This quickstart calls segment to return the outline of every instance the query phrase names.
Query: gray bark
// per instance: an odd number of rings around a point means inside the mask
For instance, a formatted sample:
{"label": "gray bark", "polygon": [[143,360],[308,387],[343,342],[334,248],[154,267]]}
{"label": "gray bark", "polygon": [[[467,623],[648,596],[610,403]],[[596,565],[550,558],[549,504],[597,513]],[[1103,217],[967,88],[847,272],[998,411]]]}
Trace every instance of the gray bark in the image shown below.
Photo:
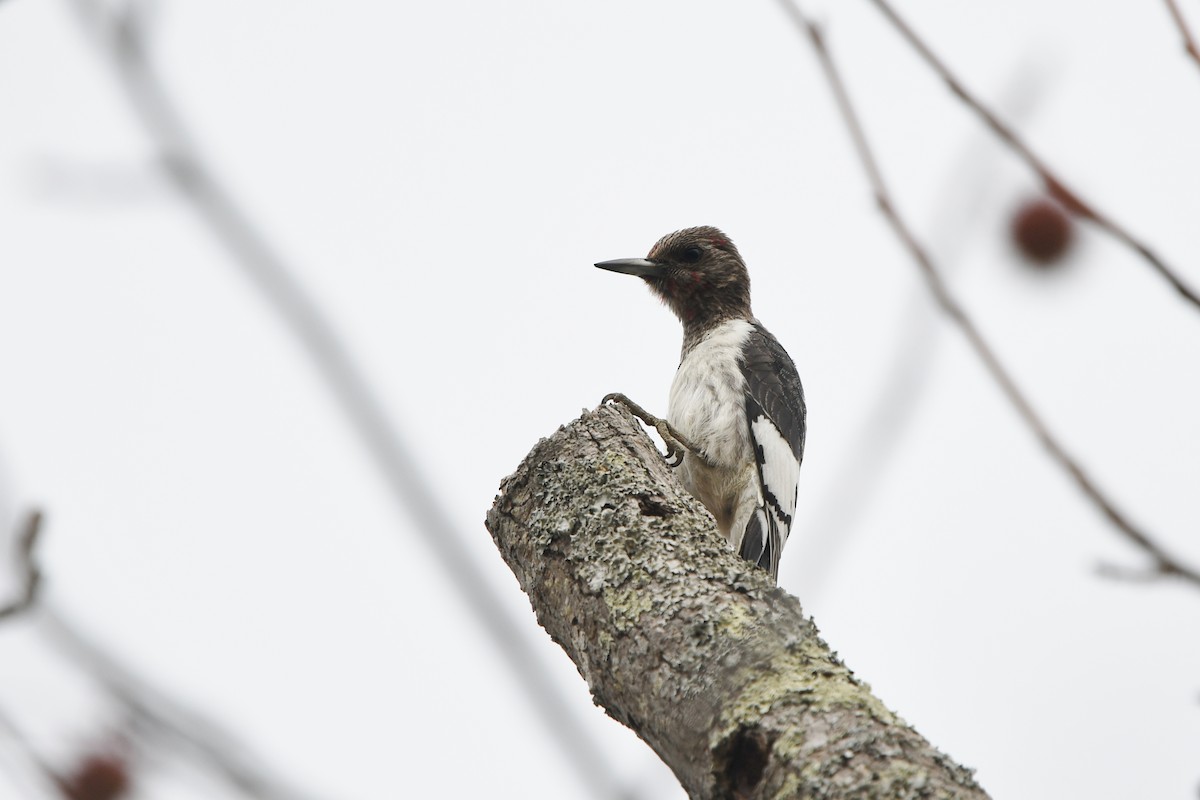
{"label": "gray bark", "polygon": [[986,798],[967,770],[943,755],[882,704],[831,652],[794,597],[774,586],[767,574],[732,554],[707,511],[680,486],[648,437],[627,412],[602,406],[539,442],[513,475],[505,479],[486,523],[500,551],[530,599],[539,621],[577,666],[599,706],[639,735],[670,766],[691,798]]}

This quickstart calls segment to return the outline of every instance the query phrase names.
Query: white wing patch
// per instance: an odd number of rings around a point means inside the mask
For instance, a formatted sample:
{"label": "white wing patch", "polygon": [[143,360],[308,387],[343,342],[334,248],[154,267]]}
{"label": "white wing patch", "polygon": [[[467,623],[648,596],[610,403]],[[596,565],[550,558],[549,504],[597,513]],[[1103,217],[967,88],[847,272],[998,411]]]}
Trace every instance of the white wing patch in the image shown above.
{"label": "white wing patch", "polygon": [[764,506],[775,519],[781,539],[774,550],[776,559],[787,538],[795,511],[800,465],[786,440],[772,421],[765,414],[759,413],[750,422],[750,429],[762,484]]}

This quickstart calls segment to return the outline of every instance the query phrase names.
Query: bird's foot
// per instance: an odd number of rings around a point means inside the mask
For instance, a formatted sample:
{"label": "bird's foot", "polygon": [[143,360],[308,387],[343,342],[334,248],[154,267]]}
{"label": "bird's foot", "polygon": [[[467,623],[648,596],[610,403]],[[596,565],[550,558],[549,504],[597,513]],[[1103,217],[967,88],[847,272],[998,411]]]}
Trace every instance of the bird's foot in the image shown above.
{"label": "bird's foot", "polygon": [[622,393],[611,393],[602,398],[601,405],[614,402],[624,405],[632,414],[657,431],[667,448],[666,459],[669,466],[675,467],[682,463],[685,454],[689,452],[707,464],[708,460],[701,449],[681,434],[664,419],[652,415]]}

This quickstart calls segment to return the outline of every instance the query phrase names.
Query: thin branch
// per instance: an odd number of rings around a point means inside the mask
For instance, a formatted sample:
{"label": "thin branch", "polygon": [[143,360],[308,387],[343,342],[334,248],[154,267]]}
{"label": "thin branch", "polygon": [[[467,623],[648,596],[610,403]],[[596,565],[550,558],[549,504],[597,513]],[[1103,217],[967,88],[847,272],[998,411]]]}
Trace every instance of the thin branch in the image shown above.
{"label": "thin branch", "polygon": [[29,609],[37,599],[42,581],[42,575],[35,557],[35,550],[39,541],[43,518],[42,511],[34,510],[27,514],[17,538],[17,548],[16,557],[21,587],[17,598],[9,604],[0,607],[0,620],[17,615]]}
{"label": "thin branch", "polygon": [[[309,797],[287,788],[250,761],[246,746],[234,740],[200,715],[167,698],[65,621],[40,598],[41,573],[34,556],[44,517],[39,510],[28,514],[18,539],[18,557],[24,580],[22,597],[0,610],[0,618],[36,608],[38,622],[71,652],[72,662],[103,687],[112,698],[124,706],[135,720],[154,731],[153,742],[172,741],[212,768],[245,795],[258,800],[302,800]],[[11,720],[0,714],[0,725],[23,744],[31,757],[48,777],[59,777],[36,753]]]}
{"label": "thin branch", "polygon": [[171,699],[66,620],[62,614],[43,604],[40,617],[46,631],[69,655],[73,663],[79,666],[128,712],[132,721],[148,732],[147,739],[157,745],[170,743],[220,776],[244,796],[261,800],[304,800],[313,796],[287,785],[269,773],[250,753],[249,748],[202,715]]}
{"label": "thin branch", "polygon": [[8,743],[15,746],[31,769],[43,783],[41,787],[47,797],[50,797],[57,780],[58,776],[54,769],[46,759],[41,755],[25,733],[4,711],[0,709],[0,732]]}
{"label": "thin branch", "polygon": [[1134,568],[1102,561],[1096,564],[1096,573],[1100,576],[1111,580],[1132,583],[1144,584],[1156,582],[1170,575],[1157,564],[1151,567]]}
{"label": "thin branch", "polygon": [[466,536],[456,527],[425,478],[422,467],[334,325],[210,167],[149,58],[137,13],[106,10],[93,0],[71,0],[73,5],[108,57],[135,112],[160,151],[167,174],[306,353],[379,470],[398,505],[415,518],[420,538],[432,552],[455,596],[467,604],[478,622],[477,630],[489,639],[568,759],[595,798],[630,797],[630,791],[617,785],[618,770],[603,757],[603,750],[577,719],[541,660],[528,650],[520,627],[509,616],[472,557]]}
{"label": "thin branch", "polygon": [[1200,66],[1200,49],[1178,5],[1176,0],[1165,0],[1168,9],[1182,37],[1185,52]]}
{"label": "thin branch", "polygon": [[1200,587],[1200,572],[1172,556],[1126,516],[1086,473],[1076,459],[1069,454],[1037,413],[965,309],[952,294],[927,251],[906,223],[895,206],[839,71],[825,43],[822,31],[791,0],[780,0],[795,24],[810,38],[872,188],[877,205],[920,269],[928,287],[939,305],[960,330],[1009,401],[1052,457],[1072,478],[1079,488],[1126,538],[1149,555],[1163,574],[1182,579]]}
{"label": "thin branch", "polygon": [[[803,540],[792,547],[803,547],[802,557],[787,561],[788,580],[781,580],[781,585],[799,586],[810,604],[828,582],[837,580],[836,560],[856,537],[859,520],[870,505],[867,501],[884,483],[885,479],[934,372],[942,330],[937,317],[929,314],[929,297],[924,285],[914,285],[891,336],[892,344],[886,372],[870,395],[874,400],[857,427],[853,441],[841,449],[839,461],[831,466],[833,476],[806,516]],[[972,227],[961,222],[976,215],[991,174],[995,169],[998,150],[983,146],[983,139],[970,136],[956,158],[942,170],[955,180],[945,180],[929,227],[934,233],[929,247],[947,265],[956,261],[950,254],[960,252],[969,240]],[[1002,106],[1021,116],[1031,111],[1045,85],[1031,82],[1029,64],[1020,65],[1006,83]]]}
{"label": "thin branch", "polygon": [[1109,235],[1137,253],[1188,301],[1200,309],[1200,296],[1184,282],[1174,269],[1170,266],[1147,245],[1122,225],[1104,214],[1073,190],[1042,160],[1018,134],[972,94],[886,0],[871,0],[902,36],[947,85],[951,92],[977,113],[986,124],[1004,142],[1036,173],[1048,193],[1074,214],[1091,222]]}

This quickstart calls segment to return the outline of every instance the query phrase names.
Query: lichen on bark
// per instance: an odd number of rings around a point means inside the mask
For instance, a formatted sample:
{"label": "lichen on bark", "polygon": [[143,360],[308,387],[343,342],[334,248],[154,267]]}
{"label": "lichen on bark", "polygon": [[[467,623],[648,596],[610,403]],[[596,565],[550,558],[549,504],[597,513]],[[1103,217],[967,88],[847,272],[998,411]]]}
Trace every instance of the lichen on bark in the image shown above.
{"label": "lichen on bark", "polygon": [[506,479],[486,521],[498,548],[528,596],[540,623],[575,663],[598,705],[637,733],[669,765],[692,798],[985,798],[969,772],[936,750],[877,699],[827,647],[795,598],[775,586],[767,574],[732,554],[707,511],[681,487],[647,436],[627,412],[602,406],[540,441],[514,474]]}

